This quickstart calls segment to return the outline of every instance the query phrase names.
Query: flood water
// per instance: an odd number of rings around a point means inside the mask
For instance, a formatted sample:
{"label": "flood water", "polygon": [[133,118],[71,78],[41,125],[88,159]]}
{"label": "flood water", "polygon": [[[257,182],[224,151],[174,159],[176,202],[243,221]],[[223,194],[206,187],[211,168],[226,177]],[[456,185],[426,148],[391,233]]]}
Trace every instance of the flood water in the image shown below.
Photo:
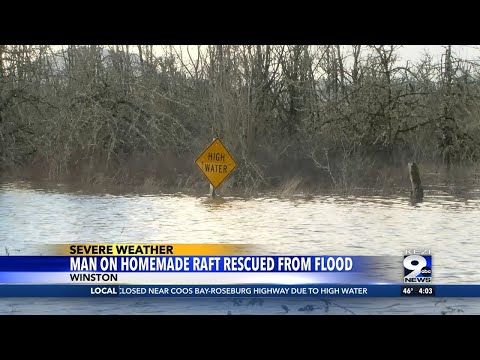
{"label": "flood water", "polygon": [[[466,196],[456,196],[440,189],[425,191],[425,201],[413,206],[405,196],[387,197],[378,196],[346,197],[331,195],[306,196],[298,195],[282,198],[265,195],[251,198],[227,197],[223,203],[206,202],[206,196],[194,196],[181,194],[127,194],[89,193],[82,191],[67,191],[63,185],[43,188],[27,183],[18,182],[0,185],[0,254],[5,255],[42,255],[42,245],[61,243],[217,243],[260,245],[264,255],[367,255],[402,256],[405,249],[430,249],[435,261],[435,284],[480,284],[480,192],[473,190]],[[480,314],[480,299],[434,298],[408,298],[256,299],[186,299],[156,298],[84,299],[0,298],[0,314],[268,314],[300,315],[313,314]]]}

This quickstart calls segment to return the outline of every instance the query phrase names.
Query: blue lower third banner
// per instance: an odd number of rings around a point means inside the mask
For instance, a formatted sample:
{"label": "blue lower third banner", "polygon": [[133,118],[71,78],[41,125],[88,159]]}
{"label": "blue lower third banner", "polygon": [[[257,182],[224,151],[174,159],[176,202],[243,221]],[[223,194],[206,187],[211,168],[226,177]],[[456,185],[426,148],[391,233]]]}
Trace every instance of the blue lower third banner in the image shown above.
{"label": "blue lower third banner", "polygon": [[409,286],[397,284],[371,285],[332,285],[328,284],[322,285],[265,285],[260,285],[0,285],[0,297],[146,297],[186,297],[190,298],[237,297],[302,297],[306,298],[325,297],[408,297],[480,297],[480,285],[417,285]]}

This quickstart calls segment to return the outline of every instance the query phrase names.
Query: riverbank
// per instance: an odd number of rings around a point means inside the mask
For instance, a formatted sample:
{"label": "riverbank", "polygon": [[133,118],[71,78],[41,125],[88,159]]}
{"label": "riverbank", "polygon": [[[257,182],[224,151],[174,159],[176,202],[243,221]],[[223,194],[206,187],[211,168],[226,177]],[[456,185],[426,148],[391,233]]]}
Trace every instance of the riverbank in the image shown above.
{"label": "riverbank", "polygon": [[[74,192],[118,194],[170,194],[181,193],[194,196],[203,196],[209,193],[209,184],[205,177],[198,171],[189,175],[182,173],[177,174],[167,173],[163,175],[158,173],[141,171],[136,173],[131,169],[119,169],[108,171],[92,171],[83,173],[48,176],[31,167],[0,173],[0,183],[13,183],[37,189]],[[263,194],[280,197],[303,196],[312,196],[322,194],[332,194],[348,196],[376,195],[385,196],[409,196],[410,186],[408,168],[396,167],[384,165],[375,169],[368,169],[368,176],[363,173],[353,174],[337,183],[332,180],[330,174],[320,174],[305,176],[288,174],[271,178],[266,178],[264,182],[251,186],[239,185],[234,171],[217,190],[220,196],[254,197]],[[465,194],[480,187],[480,169],[476,166],[454,165],[449,170],[441,164],[429,163],[420,163],[420,172],[426,194],[433,191],[441,191],[451,194]]]}

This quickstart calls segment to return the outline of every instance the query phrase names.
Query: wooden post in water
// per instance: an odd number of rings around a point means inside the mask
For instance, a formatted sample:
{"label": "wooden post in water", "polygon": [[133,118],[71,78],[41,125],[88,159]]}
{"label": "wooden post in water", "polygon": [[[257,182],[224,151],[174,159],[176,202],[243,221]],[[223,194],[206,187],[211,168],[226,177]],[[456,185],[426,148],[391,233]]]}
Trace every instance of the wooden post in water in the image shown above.
{"label": "wooden post in water", "polygon": [[409,172],[412,189],[411,192],[411,197],[412,201],[417,202],[421,202],[423,199],[423,187],[421,183],[420,175],[418,165],[414,162],[409,162],[408,165]]}

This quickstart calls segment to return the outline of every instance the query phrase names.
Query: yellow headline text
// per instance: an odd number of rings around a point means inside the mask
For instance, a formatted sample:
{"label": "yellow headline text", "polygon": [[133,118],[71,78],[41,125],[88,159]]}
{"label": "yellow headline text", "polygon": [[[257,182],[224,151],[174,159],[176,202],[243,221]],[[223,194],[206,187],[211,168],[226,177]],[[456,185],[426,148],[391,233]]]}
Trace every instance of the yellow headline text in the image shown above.
{"label": "yellow headline text", "polygon": [[252,250],[252,246],[232,244],[54,244],[49,250],[50,255],[73,256],[114,256],[131,255],[154,256],[192,256],[203,255],[207,256],[212,255],[235,255],[244,254]]}

